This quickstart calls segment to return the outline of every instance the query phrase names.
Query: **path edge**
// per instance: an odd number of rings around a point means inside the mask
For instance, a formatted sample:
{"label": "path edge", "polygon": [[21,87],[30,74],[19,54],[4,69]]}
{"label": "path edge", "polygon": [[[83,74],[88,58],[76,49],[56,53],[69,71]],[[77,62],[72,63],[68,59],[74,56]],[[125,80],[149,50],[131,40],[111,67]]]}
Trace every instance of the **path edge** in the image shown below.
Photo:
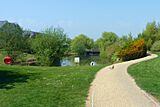
{"label": "path edge", "polygon": [[[141,92],[142,94],[146,96],[146,98],[147,98],[155,104],[155,107],[160,107],[160,103],[155,97],[148,93],[144,90],[138,86],[135,80],[128,72],[128,68],[133,65],[139,63],[146,61],[148,61],[156,58],[159,56],[156,54],[149,54],[151,55],[149,56],[153,56],[153,57],[149,59],[138,62],[134,62],[136,63],[130,65],[127,67],[127,71],[126,72],[128,76],[132,79],[132,81],[135,85]],[[155,55],[155,58],[154,56],[152,55]],[[146,55],[146,57],[147,57],[147,56]]]}

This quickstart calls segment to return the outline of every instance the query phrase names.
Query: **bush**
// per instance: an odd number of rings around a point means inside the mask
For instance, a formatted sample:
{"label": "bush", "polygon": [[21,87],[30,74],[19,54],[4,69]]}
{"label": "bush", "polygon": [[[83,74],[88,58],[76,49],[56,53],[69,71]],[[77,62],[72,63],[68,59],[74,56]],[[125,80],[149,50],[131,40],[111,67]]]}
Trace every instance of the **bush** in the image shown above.
{"label": "bush", "polygon": [[106,54],[108,62],[111,62],[112,63],[116,61],[117,59],[116,53],[120,47],[119,48],[118,42],[117,42],[113,44],[108,46],[107,48],[106,46]]}
{"label": "bush", "polygon": [[144,39],[140,39],[136,40],[129,46],[128,47],[121,50],[118,55],[120,59],[121,58],[124,62],[125,61],[131,60],[139,58],[146,56],[146,52],[147,52],[146,46],[144,42]]}
{"label": "bush", "polygon": [[102,64],[109,63],[109,61],[107,59],[107,55],[105,50],[100,50],[100,61]]}
{"label": "bush", "polygon": [[160,41],[156,41],[153,45],[152,44],[151,51],[157,51],[155,52],[160,51]]}
{"label": "bush", "polygon": [[39,64],[43,66],[60,66],[60,61],[62,57],[63,57],[65,53],[68,48],[69,44],[68,43],[68,37],[67,39],[65,32],[64,34],[63,30],[58,28],[59,29],[48,28],[50,29],[48,29],[43,33],[39,35],[38,34],[34,40],[33,38],[32,44],[32,48],[36,54],[36,57]]}

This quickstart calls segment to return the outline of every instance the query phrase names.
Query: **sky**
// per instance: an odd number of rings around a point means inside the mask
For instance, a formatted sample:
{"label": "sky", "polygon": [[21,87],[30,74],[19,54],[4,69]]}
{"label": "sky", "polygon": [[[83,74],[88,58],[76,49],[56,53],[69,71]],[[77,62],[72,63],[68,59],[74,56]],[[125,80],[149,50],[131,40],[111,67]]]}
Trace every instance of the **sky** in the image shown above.
{"label": "sky", "polygon": [[160,22],[160,0],[0,0],[0,21],[6,20],[17,23],[24,29],[27,29],[38,32],[43,31],[47,28],[52,26],[55,27],[62,27],[71,39],[80,34],[84,34],[91,38],[95,40],[101,37],[102,32],[114,32],[120,37],[127,34],[132,33],[136,37],[138,33],[142,32],[145,28],[146,24],[149,22],[155,21]]}

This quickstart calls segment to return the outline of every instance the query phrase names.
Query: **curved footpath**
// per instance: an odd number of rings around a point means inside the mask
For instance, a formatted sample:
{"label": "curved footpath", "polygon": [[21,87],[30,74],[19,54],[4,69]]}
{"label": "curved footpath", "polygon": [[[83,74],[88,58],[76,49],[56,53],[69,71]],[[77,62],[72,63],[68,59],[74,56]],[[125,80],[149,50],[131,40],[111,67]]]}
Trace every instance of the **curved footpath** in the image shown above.
{"label": "curved footpath", "polygon": [[92,83],[90,88],[89,95],[86,102],[86,107],[160,107],[158,102],[151,96],[139,88],[136,84],[133,78],[127,73],[127,69],[130,65],[146,60],[152,59],[158,56],[153,54],[144,58],[139,59],[121,63],[115,64],[114,65],[114,69],[111,69],[111,66],[107,67],[104,68],[97,73],[96,77]]}

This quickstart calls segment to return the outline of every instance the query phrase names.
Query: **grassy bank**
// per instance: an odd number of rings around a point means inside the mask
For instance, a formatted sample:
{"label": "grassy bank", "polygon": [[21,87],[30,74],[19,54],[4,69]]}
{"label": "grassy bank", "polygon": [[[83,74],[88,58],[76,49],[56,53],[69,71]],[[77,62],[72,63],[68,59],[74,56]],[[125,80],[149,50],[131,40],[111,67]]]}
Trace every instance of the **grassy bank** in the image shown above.
{"label": "grassy bank", "polygon": [[97,71],[101,69],[104,66],[99,66],[91,67],[87,66],[67,67],[32,67],[10,66],[2,66],[1,64],[0,69],[0,107],[85,107],[85,102],[89,88],[90,84],[94,78],[95,75]]}
{"label": "grassy bank", "polygon": [[128,68],[128,72],[135,80],[138,86],[140,87],[147,92],[154,96],[160,101],[160,57],[160,53],[157,53],[158,56],[159,54],[159,57],[158,58],[143,62],[133,65]]}

